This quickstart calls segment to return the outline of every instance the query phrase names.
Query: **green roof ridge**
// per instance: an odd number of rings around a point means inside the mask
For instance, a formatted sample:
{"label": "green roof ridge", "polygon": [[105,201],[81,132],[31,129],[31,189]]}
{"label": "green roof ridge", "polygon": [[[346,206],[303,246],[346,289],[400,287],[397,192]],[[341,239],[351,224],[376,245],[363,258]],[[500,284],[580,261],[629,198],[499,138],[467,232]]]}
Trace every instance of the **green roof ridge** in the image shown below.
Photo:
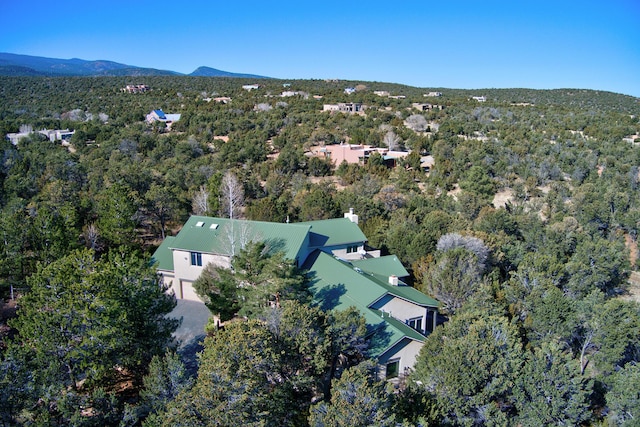
{"label": "green roof ridge", "polygon": [[171,248],[192,251],[216,254],[228,256],[233,252],[231,248],[235,245],[239,246],[250,241],[263,241],[272,253],[283,252],[287,258],[296,259],[302,248],[309,230],[309,226],[304,225],[233,219],[193,215],[189,218],[173,241]]}

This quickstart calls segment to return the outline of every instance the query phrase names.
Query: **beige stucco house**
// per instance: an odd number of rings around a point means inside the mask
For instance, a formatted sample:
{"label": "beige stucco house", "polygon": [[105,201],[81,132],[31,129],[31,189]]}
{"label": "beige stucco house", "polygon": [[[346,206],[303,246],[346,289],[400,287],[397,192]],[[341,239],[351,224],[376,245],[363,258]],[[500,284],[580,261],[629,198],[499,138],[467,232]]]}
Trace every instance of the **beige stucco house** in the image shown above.
{"label": "beige stucco house", "polygon": [[382,156],[384,161],[394,165],[398,159],[406,157],[409,153],[405,151],[395,151],[380,147],[374,147],[369,145],[351,144],[337,144],[333,145],[318,146],[311,149],[311,155],[328,159],[337,167],[344,162],[352,164],[365,164],[370,156],[374,153],[378,153]]}

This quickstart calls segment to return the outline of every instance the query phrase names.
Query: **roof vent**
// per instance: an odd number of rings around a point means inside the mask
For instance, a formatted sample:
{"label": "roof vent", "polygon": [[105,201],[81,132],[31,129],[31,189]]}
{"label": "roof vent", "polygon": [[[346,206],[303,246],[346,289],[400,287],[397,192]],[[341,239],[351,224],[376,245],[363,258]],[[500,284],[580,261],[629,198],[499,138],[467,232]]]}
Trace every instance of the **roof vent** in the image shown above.
{"label": "roof vent", "polygon": [[351,208],[350,207],[349,212],[344,213],[344,218],[348,218],[351,222],[358,224],[358,215],[355,214],[353,208]]}
{"label": "roof vent", "polygon": [[204,222],[202,221],[198,221],[195,226],[198,227],[202,227],[204,226]]}
{"label": "roof vent", "polygon": [[389,278],[389,284],[393,286],[398,286],[399,280],[398,282],[398,277],[395,275],[390,275]]}

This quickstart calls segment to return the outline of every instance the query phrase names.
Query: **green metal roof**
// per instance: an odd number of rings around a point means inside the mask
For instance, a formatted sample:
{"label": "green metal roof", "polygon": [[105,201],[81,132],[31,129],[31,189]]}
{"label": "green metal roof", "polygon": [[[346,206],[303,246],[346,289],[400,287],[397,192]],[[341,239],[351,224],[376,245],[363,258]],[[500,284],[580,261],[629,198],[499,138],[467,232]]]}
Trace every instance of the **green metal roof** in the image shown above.
{"label": "green metal roof", "polygon": [[172,271],[174,270],[172,249],[170,249],[171,243],[175,238],[172,236],[167,236],[161,244],[156,250],[152,256],[151,261],[152,264],[158,264],[157,267],[158,269]]}
{"label": "green metal roof", "polygon": [[425,336],[424,336],[417,331],[406,324],[391,316],[378,310],[371,309],[373,312],[382,317],[384,314],[384,320],[390,324],[404,335],[412,339],[423,342],[425,340]]}
{"label": "green metal roof", "polygon": [[311,236],[311,247],[323,247],[341,245],[346,243],[361,242],[367,241],[366,237],[357,224],[346,218],[321,220],[297,223],[295,224],[310,226]]}
{"label": "green metal roof", "polygon": [[345,309],[353,305],[361,309],[367,309],[370,304],[386,294],[386,290],[372,282],[369,277],[355,271],[349,264],[339,261],[331,255],[318,250],[307,259],[307,261],[302,267],[309,271],[312,291],[323,309]]}
{"label": "green metal roof", "polygon": [[394,275],[398,277],[405,277],[410,275],[395,255],[389,255],[376,258],[368,258],[350,261],[353,265],[369,273],[385,276]]}
{"label": "green metal roof", "polygon": [[374,275],[372,275],[382,288],[386,289],[388,293],[419,305],[432,307],[436,308],[440,306],[440,302],[432,298],[419,291],[411,286],[403,285],[395,286],[388,283],[388,281],[382,280]]}
{"label": "green metal roof", "polygon": [[[325,310],[342,310],[352,307],[357,308],[364,316],[371,335],[369,352],[372,357],[378,357],[406,337],[423,342],[424,336],[403,323],[384,313],[370,308],[371,304],[390,293],[388,288],[401,288],[396,286],[386,286],[374,277],[364,272],[357,271],[351,264],[339,260],[329,254],[317,250],[308,259],[304,266],[309,272],[311,290],[316,304]],[[418,294],[425,295],[414,289]]]}
{"label": "green metal roof", "polygon": [[288,259],[296,259],[305,242],[310,226],[306,225],[253,221],[235,220],[194,215],[189,218],[171,244],[169,248],[230,256],[232,252],[232,241],[239,248],[242,242],[260,241],[265,243],[271,253],[283,252]]}
{"label": "green metal roof", "polygon": [[[403,339],[407,338],[424,343],[425,337],[408,326],[387,314],[377,310],[369,309],[364,314],[368,327],[370,327],[372,332],[369,341],[369,345],[368,352],[371,357],[380,358],[393,347],[399,345]],[[372,318],[376,318],[376,323],[370,323]]]}
{"label": "green metal roof", "polygon": [[[388,280],[391,274],[384,274],[382,267],[388,264],[392,270],[398,266],[388,260],[383,260],[377,266],[374,258],[363,266],[370,268],[370,270],[361,267],[363,261],[369,260],[344,261],[342,262],[362,275],[385,291],[384,295],[389,294],[406,300],[422,306],[427,306],[436,308],[440,306],[440,302],[434,299],[412,287],[402,283],[398,286],[390,284]],[[375,269],[375,273],[370,271]],[[376,301],[371,301],[369,305]]]}

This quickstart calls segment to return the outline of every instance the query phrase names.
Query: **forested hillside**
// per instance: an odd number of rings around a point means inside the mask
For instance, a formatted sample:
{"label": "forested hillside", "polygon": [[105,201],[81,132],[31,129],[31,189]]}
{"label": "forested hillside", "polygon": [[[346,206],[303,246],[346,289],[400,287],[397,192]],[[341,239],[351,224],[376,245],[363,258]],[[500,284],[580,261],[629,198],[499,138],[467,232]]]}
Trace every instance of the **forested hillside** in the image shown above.
{"label": "forested hillside", "polygon": [[[152,76],[88,78],[0,77],[0,134],[30,129],[75,129],[70,144],[53,143],[35,132],[16,144],[0,140],[0,292],[6,302],[12,289],[21,296],[16,316],[1,322],[0,416],[5,425],[249,425],[253,426],[482,425],[634,425],[640,417],[640,288],[636,277],[640,218],[640,100],[625,95],[576,89],[548,90],[510,89],[463,90],[412,87],[374,82]],[[234,324],[207,337],[198,375],[190,378],[172,350],[169,337],[176,325],[165,317],[176,301],[162,293],[148,257],[166,235],[174,235],[189,215],[225,215],[223,177],[231,173],[241,185],[244,218],[280,222],[334,218],[353,207],[371,246],[398,257],[410,273],[412,285],[441,301],[446,322],[428,337],[413,374],[394,388],[374,380],[366,356],[366,340],[356,312],[341,316],[292,300],[274,312]],[[334,165],[325,158],[309,156],[313,147],[346,143],[393,147],[412,152],[391,169],[375,154],[366,163]],[[169,129],[161,122],[145,123],[145,116],[154,109],[182,115]],[[363,114],[322,111],[324,104],[356,102],[366,106]],[[150,89],[142,94],[122,91],[127,84],[146,84]],[[335,371],[337,360],[349,360],[350,369]],[[420,163],[426,155],[434,158],[429,169]],[[260,84],[256,90],[242,89],[245,84]]]}

